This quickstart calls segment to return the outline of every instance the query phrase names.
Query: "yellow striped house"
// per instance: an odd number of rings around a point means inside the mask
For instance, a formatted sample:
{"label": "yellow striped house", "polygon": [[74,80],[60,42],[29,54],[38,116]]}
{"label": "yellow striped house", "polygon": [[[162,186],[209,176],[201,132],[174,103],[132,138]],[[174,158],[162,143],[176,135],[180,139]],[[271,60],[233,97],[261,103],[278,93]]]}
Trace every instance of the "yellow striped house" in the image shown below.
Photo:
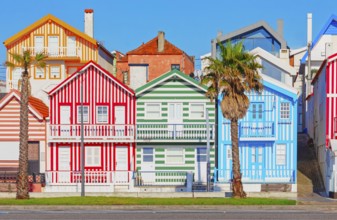
{"label": "yellow striped house", "polygon": [[[82,66],[89,61],[93,61],[97,63],[105,69],[112,72],[113,68],[113,62],[114,56],[96,40],[93,37],[93,9],[86,9],[84,12],[85,28],[84,32],[82,32],[54,16],[50,14],[47,15],[3,42],[7,50],[7,61],[14,62],[10,53],[17,53],[21,54],[24,50],[30,50],[33,55],[39,52],[43,52],[48,56],[45,68],[38,68],[32,65],[29,70],[32,95],[43,100],[49,106],[47,93],[62,81],[76,71]],[[22,70],[19,68],[13,68],[7,67],[7,92],[13,89],[19,89],[19,85],[18,81],[21,76]]]}

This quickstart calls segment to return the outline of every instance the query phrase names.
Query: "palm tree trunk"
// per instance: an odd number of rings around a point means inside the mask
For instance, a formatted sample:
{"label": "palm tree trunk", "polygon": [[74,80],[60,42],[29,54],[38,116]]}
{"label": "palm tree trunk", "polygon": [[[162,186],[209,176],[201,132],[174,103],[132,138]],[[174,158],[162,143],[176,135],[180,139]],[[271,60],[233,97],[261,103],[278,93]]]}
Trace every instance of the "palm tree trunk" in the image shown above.
{"label": "palm tree trunk", "polygon": [[238,136],[238,121],[237,119],[233,119],[232,121],[231,119],[231,130],[232,150],[232,160],[233,180],[232,185],[233,197],[236,198],[244,198],[246,197],[246,193],[244,192],[242,183],[241,179],[241,175],[239,155]]}
{"label": "palm tree trunk", "polygon": [[20,131],[19,164],[19,170],[17,182],[17,190],[16,199],[29,199],[28,172],[28,72],[26,68],[22,75],[21,97],[20,110]]}

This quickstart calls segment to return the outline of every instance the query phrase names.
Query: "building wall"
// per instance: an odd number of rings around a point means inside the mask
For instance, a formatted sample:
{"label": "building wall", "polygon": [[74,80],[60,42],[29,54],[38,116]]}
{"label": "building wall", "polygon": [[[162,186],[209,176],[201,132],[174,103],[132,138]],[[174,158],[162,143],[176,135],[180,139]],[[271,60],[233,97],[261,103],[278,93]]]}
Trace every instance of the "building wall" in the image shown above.
{"label": "building wall", "polygon": [[[212,103],[205,96],[205,91],[186,81],[179,78],[173,78],[171,77],[155,86],[147,90],[143,93],[137,96],[137,125],[152,124],[164,124],[169,123],[168,116],[169,114],[168,109],[169,103],[182,103],[183,124],[206,124],[206,118],[194,119],[190,117],[190,103],[204,103],[206,108],[209,110],[209,120],[211,125],[214,125],[215,119],[215,109],[214,102]],[[142,148],[154,148],[154,170],[157,171],[195,171],[197,162],[196,155],[197,148],[206,148],[206,143],[194,142],[196,143],[181,143],[177,142],[165,143],[158,143],[154,140],[149,143],[137,143],[137,169],[141,171],[143,162],[142,159]],[[171,148],[184,148],[184,162],[180,164],[170,164],[166,163],[166,149]],[[158,119],[148,119],[146,116],[146,103],[160,103],[161,115]],[[211,170],[213,173],[214,163],[214,144],[211,143],[210,159],[211,163]]]}
{"label": "building wall", "polygon": [[148,64],[148,82],[159,76],[167,72],[171,71],[171,64],[180,64],[180,71],[186,74],[190,74],[190,73],[194,72],[194,62],[185,54],[181,55],[128,55],[128,63],[120,62],[117,63],[117,78],[122,82],[123,78],[122,72],[126,70],[129,71],[129,65],[140,64]]}
{"label": "building wall", "polygon": [[[13,58],[8,53],[16,53],[20,54],[23,52],[23,48],[35,48],[35,36],[44,36],[44,49],[48,47],[48,36],[58,36],[59,42],[59,48],[61,56],[58,57],[54,56],[50,56],[45,59],[46,66],[44,69],[44,76],[40,77],[36,75],[37,70],[33,65],[29,68],[31,91],[34,96],[43,100],[46,105],[49,105],[47,93],[62,81],[80,68],[83,64],[93,60],[102,66],[112,72],[113,58],[109,56],[104,52],[99,52],[98,46],[76,35],[60,25],[51,20],[49,21],[34,30],[25,36],[18,39],[11,44],[7,46],[7,61],[14,62]],[[80,52],[79,55],[73,56],[67,56],[67,50],[63,49],[67,47],[67,36],[76,36],[76,49],[78,48]],[[7,91],[13,88],[18,89],[18,82],[17,77],[14,77],[14,69],[7,66]],[[55,66],[60,68],[60,76],[55,78],[51,74],[50,68]],[[45,53],[49,50],[45,49]]]}
{"label": "building wall", "polygon": [[[19,141],[20,123],[20,103],[16,98],[12,98],[0,111],[0,141]],[[37,119],[35,115],[34,116],[30,110],[28,115],[29,123],[29,141],[44,141],[46,132],[45,131],[45,121]]]}
{"label": "building wall", "polygon": [[[0,111],[0,143],[0,152],[2,152],[0,156],[0,169],[9,170],[13,169],[15,170],[18,168],[20,136],[20,103],[16,98],[12,98]],[[34,141],[38,146],[39,151],[37,152],[39,155],[45,151],[45,145],[46,123],[44,120],[40,120],[34,115],[29,110],[28,117],[29,121],[28,134],[28,139],[29,143]],[[44,164],[42,167],[41,163],[44,163],[43,158],[40,158],[40,168],[39,172],[44,172]]]}
{"label": "building wall", "polygon": [[[50,116],[51,114],[50,124],[60,124],[60,106],[66,105],[71,107],[70,124],[78,124],[77,106],[80,106],[80,84],[83,83],[83,102],[85,106],[89,106],[89,122],[85,124],[98,124],[96,121],[96,107],[103,105],[108,106],[108,123],[104,123],[104,125],[112,125],[115,123],[114,110],[114,106],[125,106],[125,124],[131,125],[135,123],[135,96],[129,92],[116,81],[112,80],[99,69],[92,65],[90,65],[82,75],[74,78],[60,89],[50,96]],[[119,146],[126,147],[128,148],[128,164],[129,170],[135,168],[135,159],[133,155],[135,151],[134,144],[124,143],[122,139],[119,143],[100,143],[93,141],[85,143],[85,146],[101,146],[101,166],[97,167],[87,167],[86,170],[105,170],[110,171],[115,169],[115,148]],[[80,143],[50,143],[47,150],[48,159],[47,170],[58,170],[58,147],[63,146],[70,147],[71,151],[71,170],[79,170],[80,162]]]}
{"label": "building wall", "polygon": [[[99,166],[91,167],[85,166],[85,171],[112,171],[116,170],[116,147],[126,147],[128,150],[128,170],[134,170],[135,160],[134,155],[135,147],[133,143],[96,143],[85,143],[83,147],[98,146],[102,148],[100,152],[101,156],[101,165]],[[80,153],[81,155],[80,147],[80,143],[50,143],[48,148],[48,156],[47,171],[56,171],[60,170],[58,162],[59,158],[58,151],[59,147],[69,147],[70,149],[71,160],[70,161],[70,171],[77,171],[81,170],[81,166]]]}
{"label": "building wall", "polygon": [[120,105],[125,106],[126,118],[126,124],[134,124],[135,120],[134,112],[135,106],[135,99],[133,95],[128,92],[118,83],[110,79],[101,71],[93,66],[91,66],[86,71],[86,72],[79,77],[74,78],[70,83],[60,89],[50,97],[50,113],[51,117],[50,122],[52,124],[60,124],[60,105],[67,105],[71,106],[71,124],[77,124],[77,108],[80,104],[80,83],[83,83],[83,102],[85,105],[89,105],[89,124],[96,124],[96,106],[103,105],[108,105],[109,113],[108,124],[114,124],[115,119],[114,117],[114,107]]}
{"label": "building wall", "polygon": [[[294,170],[296,173],[297,165],[296,166],[297,157],[297,101],[294,101],[289,97],[280,92],[265,86],[261,95],[254,93],[248,95],[251,104],[255,102],[264,103],[264,111],[263,109],[264,118],[261,123],[272,122],[274,123],[275,140],[269,139],[259,138],[256,140],[247,138],[239,140],[240,160],[242,170],[248,169],[252,169],[251,158],[250,158],[252,146],[257,147],[262,145],[264,157],[262,165],[263,169],[286,170]],[[226,170],[231,169],[231,146],[230,121],[222,117],[221,110],[219,107],[219,159],[219,169],[223,169]],[[286,144],[286,165],[276,165],[276,144]],[[280,103],[285,101],[290,103],[290,119],[283,121],[280,118]],[[245,117],[238,122],[249,122],[250,126],[260,123],[251,119],[252,108],[250,107]],[[239,134],[239,139],[242,137]]]}

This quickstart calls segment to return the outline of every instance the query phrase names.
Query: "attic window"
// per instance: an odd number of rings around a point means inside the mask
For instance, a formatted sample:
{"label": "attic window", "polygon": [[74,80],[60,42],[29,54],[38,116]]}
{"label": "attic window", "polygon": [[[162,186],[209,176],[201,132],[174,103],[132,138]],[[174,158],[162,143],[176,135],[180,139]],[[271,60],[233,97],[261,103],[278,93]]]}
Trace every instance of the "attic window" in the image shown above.
{"label": "attic window", "polygon": [[180,72],[180,64],[171,64],[171,70],[179,70]]}
{"label": "attic window", "polygon": [[128,73],[129,72],[125,71],[121,74],[123,74],[123,82],[124,84],[128,84]]}

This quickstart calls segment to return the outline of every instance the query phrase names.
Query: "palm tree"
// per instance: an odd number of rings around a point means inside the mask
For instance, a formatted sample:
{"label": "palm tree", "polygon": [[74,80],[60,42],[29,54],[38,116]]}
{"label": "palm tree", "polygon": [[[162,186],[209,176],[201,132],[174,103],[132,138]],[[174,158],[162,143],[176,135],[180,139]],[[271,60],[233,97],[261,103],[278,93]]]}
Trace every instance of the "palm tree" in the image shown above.
{"label": "palm tree", "polygon": [[44,59],[47,57],[41,53],[36,54],[34,58],[29,50],[25,50],[22,54],[10,53],[13,62],[6,61],[6,66],[13,68],[19,67],[23,69],[21,81],[21,91],[20,114],[20,136],[19,159],[19,170],[17,178],[17,190],[16,199],[29,199],[28,171],[28,99],[30,95],[29,86],[29,75],[28,70],[32,64],[41,68],[45,67]]}
{"label": "palm tree", "polygon": [[210,86],[206,95],[212,99],[216,99],[220,93],[222,95],[222,99],[220,103],[221,110],[224,117],[230,120],[231,124],[232,158],[232,166],[233,174],[232,185],[233,197],[237,197],[242,198],[246,197],[246,193],[244,192],[241,180],[241,176],[238,139],[238,120],[245,116],[250,104],[249,100],[246,94],[254,91],[260,93],[263,89],[260,75],[258,73],[258,69],[263,67],[255,61],[255,56],[245,51],[242,42],[233,45],[229,40],[225,45],[219,42],[218,43],[220,51],[219,58],[209,58],[210,64],[207,69],[209,73],[204,77],[202,83]]}

